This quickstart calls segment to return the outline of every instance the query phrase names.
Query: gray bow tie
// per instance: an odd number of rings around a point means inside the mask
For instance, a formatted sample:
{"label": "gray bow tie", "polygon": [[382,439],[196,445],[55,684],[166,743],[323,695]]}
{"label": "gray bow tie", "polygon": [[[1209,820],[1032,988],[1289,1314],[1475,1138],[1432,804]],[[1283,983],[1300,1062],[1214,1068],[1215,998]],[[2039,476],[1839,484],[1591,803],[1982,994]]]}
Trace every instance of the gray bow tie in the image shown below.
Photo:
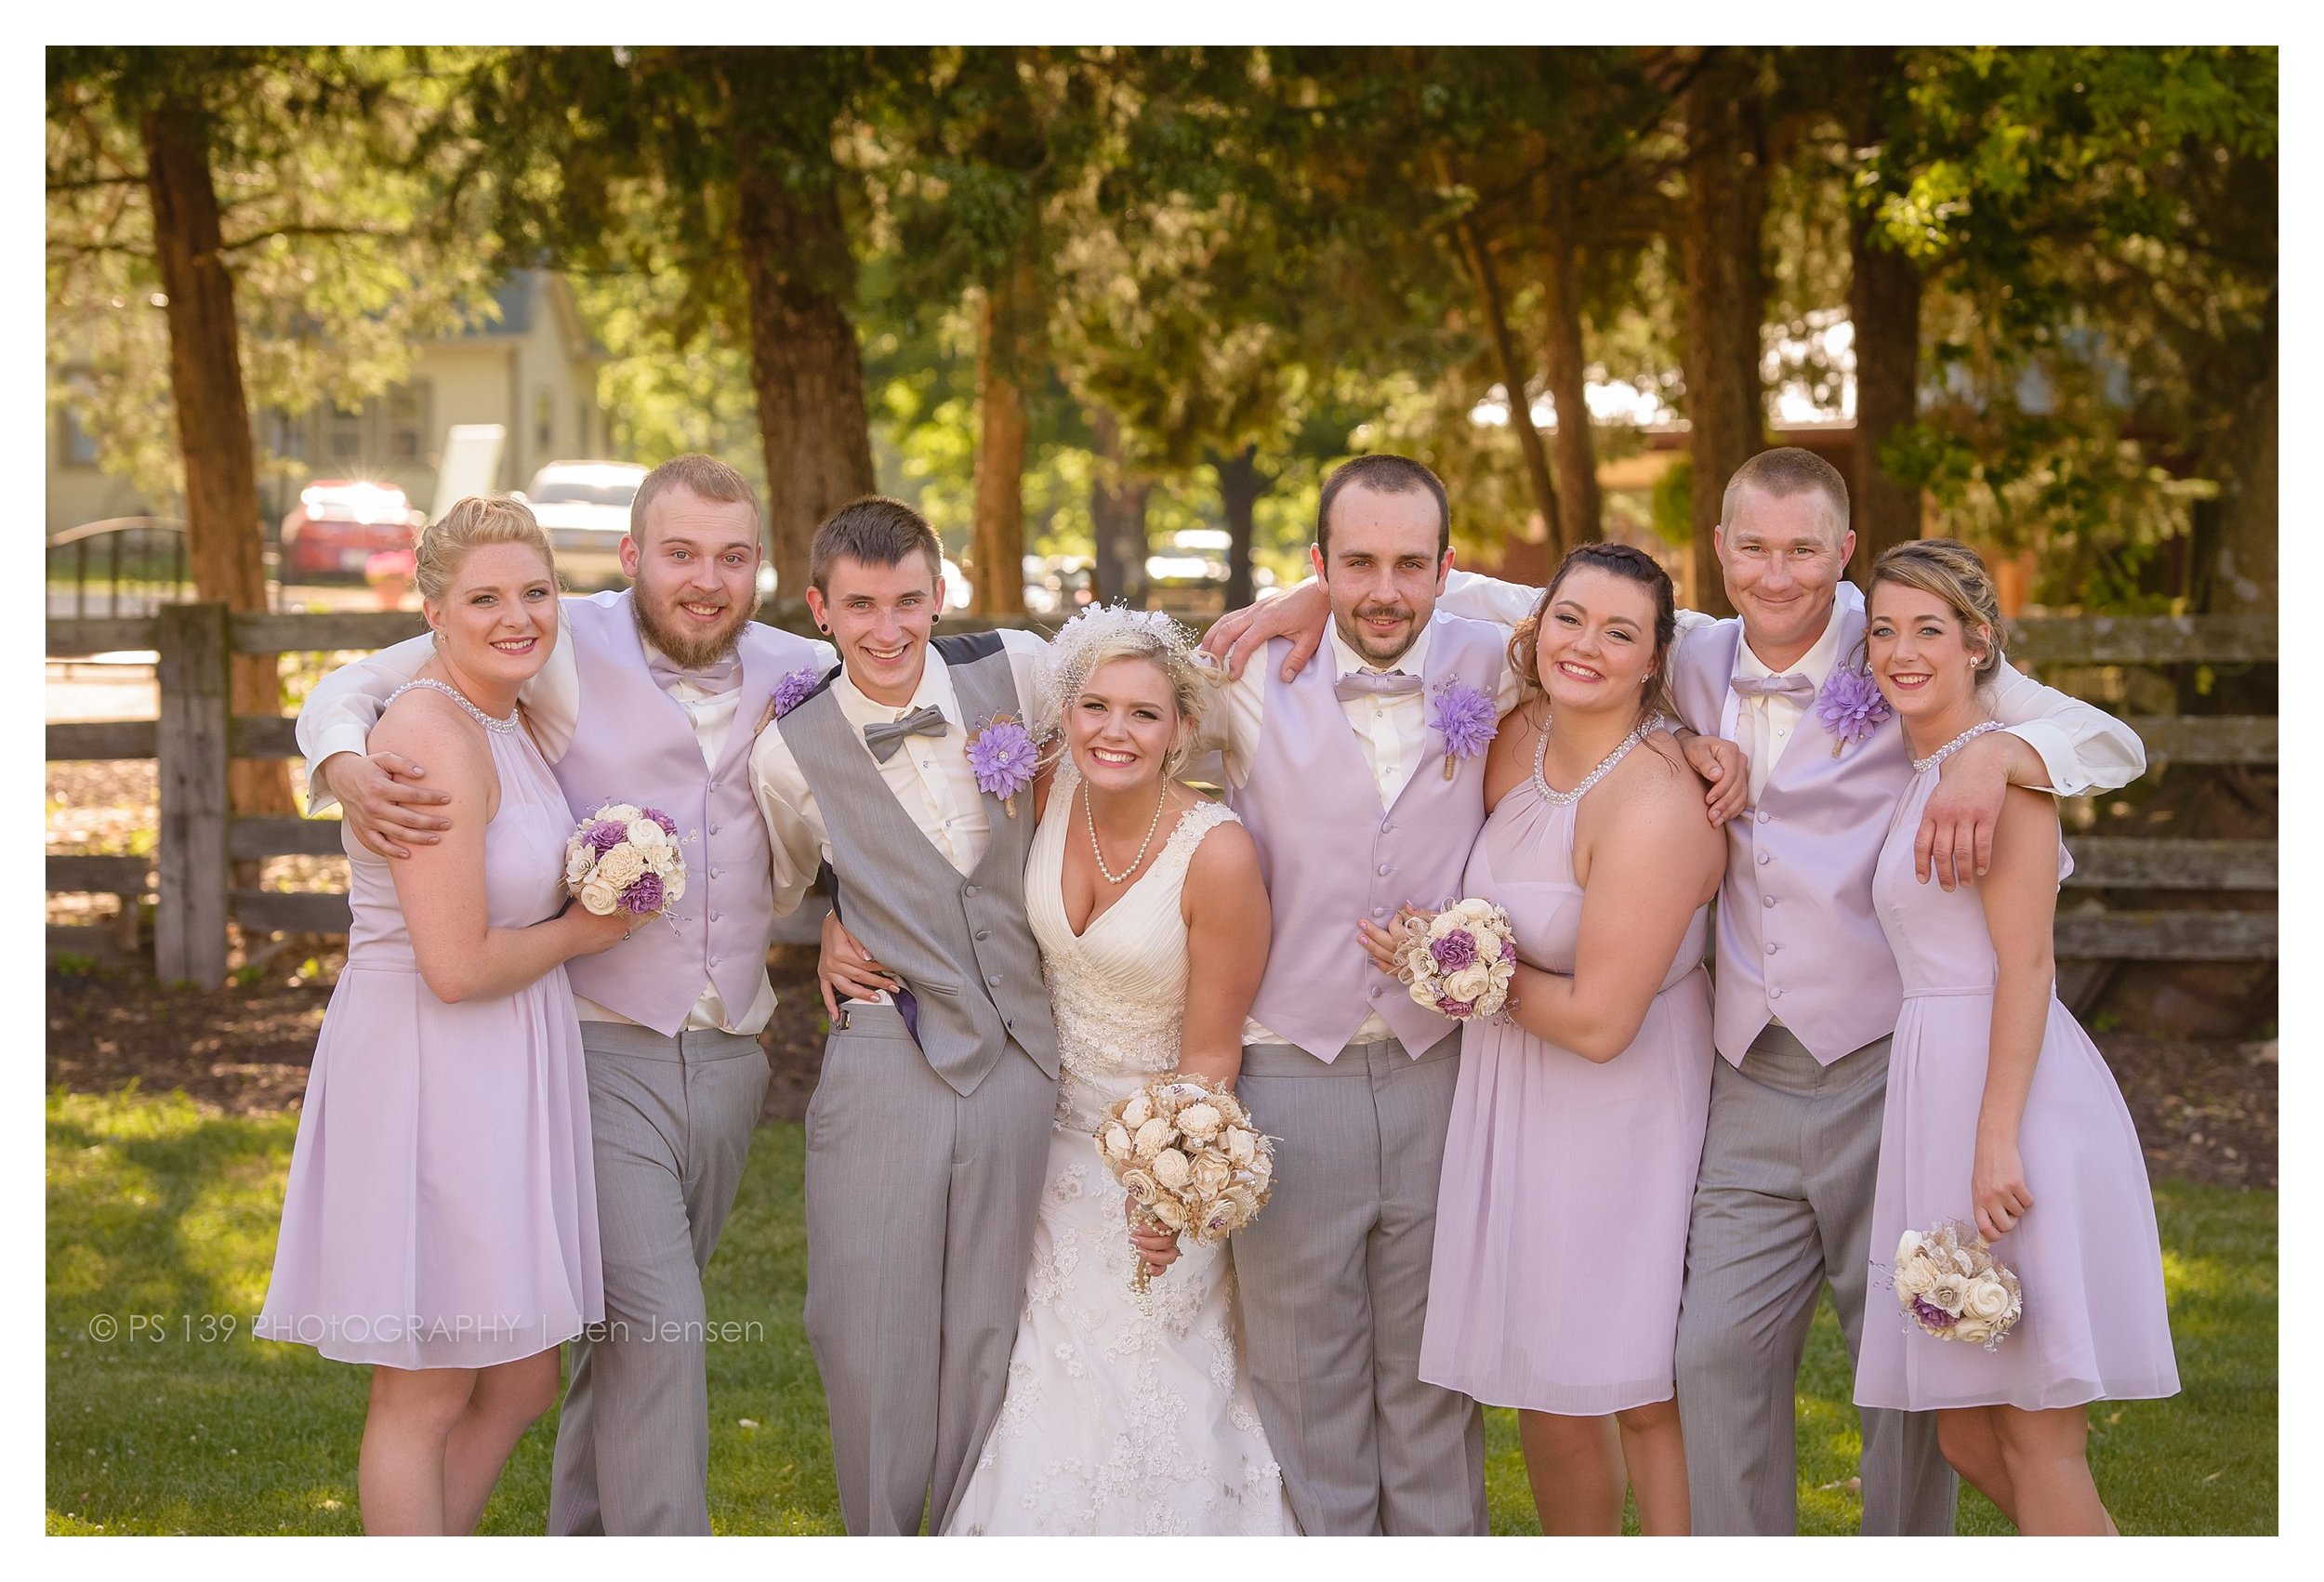
{"label": "gray bow tie", "polygon": [[1337,699],[1343,702],[1366,695],[1394,696],[1417,693],[1424,690],[1422,678],[1400,671],[1381,672],[1361,670],[1340,674],[1335,683]]}
{"label": "gray bow tie", "polygon": [[923,706],[892,722],[876,722],[864,726],[865,743],[877,760],[884,763],[891,758],[906,736],[918,734],[942,737],[949,731],[949,723],[939,710],[932,706]]}
{"label": "gray bow tie", "polygon": [[1793,672],[1772,677],[1757,678],[1737,676],[1731,680],[1731,687],[1736,694],[1746,699],[1778,695],[1802,700],[1812,697],[1816,691],[1814,683],[1805,676]]}

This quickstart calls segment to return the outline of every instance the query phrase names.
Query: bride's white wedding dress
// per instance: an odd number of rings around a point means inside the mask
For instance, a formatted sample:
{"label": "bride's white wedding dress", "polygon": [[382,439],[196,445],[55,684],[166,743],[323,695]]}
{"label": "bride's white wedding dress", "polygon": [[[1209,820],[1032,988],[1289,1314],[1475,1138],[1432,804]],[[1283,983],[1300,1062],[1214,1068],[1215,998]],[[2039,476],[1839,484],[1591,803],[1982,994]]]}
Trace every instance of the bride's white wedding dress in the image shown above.
{"label": "bride's white wedding dress", "polygon": [[1130,1291],[1133,1264],[1121,1190],[1099,1159],[1091,1138],[1104,1109],[1177,1062],[1189,964],[1181,900],[1187,866],[1205,834],[1235,814],[1208,802],[1184,813],[1151,868],[1076,938],[1066,921],[1061,890],[1064,839],[1077,829],[1071,760],[1062,765],[1029,855],[1023,893],[1052,997],[1062,1057],[1059,1105],[1004,1404],[945,1531],[968,1534],[1294,1534],[1297,1530],[1242,1368],[1231,1268],[1223,1247],[1182,1243],[1181,1258],[1140,1297]]}

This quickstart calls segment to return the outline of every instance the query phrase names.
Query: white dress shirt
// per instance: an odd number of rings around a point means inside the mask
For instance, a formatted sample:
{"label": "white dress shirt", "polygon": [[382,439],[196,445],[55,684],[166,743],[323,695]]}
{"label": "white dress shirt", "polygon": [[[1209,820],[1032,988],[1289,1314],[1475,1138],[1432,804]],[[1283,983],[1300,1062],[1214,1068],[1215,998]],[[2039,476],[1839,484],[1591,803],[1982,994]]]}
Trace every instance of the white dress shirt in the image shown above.
{"label": "white dress shirt", "polygon": [[[362,712],[353,702],[363,695],[352,672],[369,668],[401,682],[414,678],[434,653],[432,639],[423,635],[377,652],[370,659],[334,672],[318,684],[299,718],[298,735],[308,760],[310,817],[337,802],[314,773],[326,759],[342,751],[363,755],[377,711]],[[547,762],[557,763],[571,744],[582,709],[578,668],[570,641],[559,640],[541,667],[519,691],[528,726]],[[714,769],[724,750],[739,700],[739,689],[706,693],[681,678],[664,691],[686,711],[708,766]],[[762,970],[753,1001],[740,1020],[730,1020],[718,991],[706,973],[702,993],[683,1022],[683,1031],[715,1030],[753,1037],[764,1028],[778,1003],[771,983]],[[576,994],[575,1011],[580,1020],[628,1023],[631,1020]],[[826,641],[812,640],[812,664],[820,673],[837,662],[836,651]]]}
{"label": "white dress shirt", "polygon": [[1815,691],[1803,699],[1771,693],[1747,698],[1730,689],[1724,704],[1720,733],[1736,744],[1748,758],[1750,799],[1755,806],[1776,763],[1797,735],[1799,726],[1837,666],[1845,596],[1856,594],[1853,585],[1843,584],[1847,594],[1836,599],[1824,632],[1803,657],[1782,672],[1773,671],[1753,651],[1748,638],[1737,642],[1734,674],[1736,678],[1758,679],[1796,673],[1808,680]]}
{"label": "white dress shirt", "polygon": [[[1425,692],[1416,692],[1395,695],[1360,694],[1340,704],[1384,811],[1391,808],[1412,776],[1432,757]],[[1210,709],[1198,743],[1221,750],[1230,785],[1245,785],[1263,725],[1265,702],[1274,664],[1263,655],[1252,659],[1239,679],[1225,681],[1225,705]],[[1402,654],[1381,666],[1365,660],[1332,625],[1313,663],[1333,665],[1335,677],[1360,670],[1424,676],[1434,623],[1433,615]],[[1496,715],[1508,713],[1519,697],[1523,684],[1504,664],[1495,702]],[[1352,1043],[1385,1040],[1394,1035],[1376,1011],[1355,1031]],[[1242,1035],[1246,1044],[1281,1045],[1287,1042],[1254,1020],[1248,1020]]]}
{"label": "white dress shirt", "polygon": [[[883,781],[918,828],[955,869],[965,876],[980,863],[990,837],[993,800],[978,788],[965,751],[968,730],[946,664],[931,646],[912,698],[902,706],[877,704],[844,672],[830,684],[834,699],[852,728],[899,720],[920,707],[935,707],[948,723],[944,736],[908,735],[890,758],[876,764]],[[784,734],[771,725],[759,732],[749,753],[752,789],[770,831],[775,916],[785,916],[797,908],[832,849],[823,812]],[[1034,632],[1004,629],[999,631],[1022,707],[1033,708],[1046,641]],[[1016,817],[1032,817],[1030,792],[1020,800]]]}

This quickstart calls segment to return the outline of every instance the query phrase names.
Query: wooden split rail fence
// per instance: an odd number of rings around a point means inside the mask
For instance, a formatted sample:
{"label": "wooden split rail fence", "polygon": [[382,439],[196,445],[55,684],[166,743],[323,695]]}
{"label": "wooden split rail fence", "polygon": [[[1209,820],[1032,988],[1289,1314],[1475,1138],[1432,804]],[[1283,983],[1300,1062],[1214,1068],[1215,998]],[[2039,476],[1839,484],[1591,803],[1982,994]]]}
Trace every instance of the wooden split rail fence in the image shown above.
{"label": "wooden split rail fence", "polygon": [[[48,723],[48,760],[154,758],[159,770],[159,825],[153,856],[49,855],[47,890],[117,895],[132,925],[141,898],[154,896],[153,966],[159,979],[216,986],[227,978],[231,923],[248,933],[346,933],[350,916],[344,892],[291,893],[232,886],[232,865],[243,859],[341,852],[337,821],[232,815],[226,792],[228,761],[298,757],[291,718],[231,715],[227,680],[230,655],[377,649],[425,629],[416,613],[231,613],[219,603],[163,604],[152,616],[49,620],[46,651],[52,660],[118,651],[156,652],[161,709],[157,720]],[[2130,890],[2267,894],[2277,890],[2277,842],[2093,837],[2070,838],[2077,866],[2055,930],[2059,957],[2068,960],[2245,961],[2275,958],[2278,924],[2273,908],[2112,910],[2094,892]],[[2011,657],[2038,667],[2275,663],[2278,645],[2273,619],[2236,617],[2035,619],[2020,623]],[[2151,775],[2171,764],[2274,764],[2278,723],[2274,717],[2131,717],[2148,749]],[[49,929],[50,950],[114,955],[121,942],[116,931],[86,926]]]}

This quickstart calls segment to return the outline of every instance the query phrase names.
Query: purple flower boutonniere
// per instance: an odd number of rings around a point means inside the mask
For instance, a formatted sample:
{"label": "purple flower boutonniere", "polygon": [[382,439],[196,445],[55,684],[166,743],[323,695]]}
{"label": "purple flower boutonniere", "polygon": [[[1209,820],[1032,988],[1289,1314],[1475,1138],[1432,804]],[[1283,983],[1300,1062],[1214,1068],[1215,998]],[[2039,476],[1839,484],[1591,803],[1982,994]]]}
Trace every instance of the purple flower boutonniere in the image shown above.
{"label": "purple flower boutonniere", "polygon": [[1038,769],[1038,748],[1023,722],[1013,716],[1002,713],[984,722],[968,737],[965,749],[970,767],[981,791],[1002,799],[1007,816],[1014,816],[1014,798],[1033,783]]}
{"label": "purple flower boutonniere", "polygon": [[773,717],[779,718],[799,704],[812,692],[821,677],[814,666],[802,666],[785,675],[777,684],[772,694]]}
{"label": "purple flower boutonniere", "polygon": [[1485,751],[1498,732],[1498,718],[1491,699],[1476,689],[1456,679],[1444,682],[1435,690],[1429,725],[1445,738],[1444,779],[1450,780],[1454,775],[1457,760],[1464,760]]}
{"label": "purple flower boutonniere", "polygon": [[1819,693],[1815,705],[1816,717],[1835,736],[1831,757],[1838,758],[1845,746],[1863,741],[1890,718],[1893,712],[1868,671],[1844,667],[1836,668]]}

